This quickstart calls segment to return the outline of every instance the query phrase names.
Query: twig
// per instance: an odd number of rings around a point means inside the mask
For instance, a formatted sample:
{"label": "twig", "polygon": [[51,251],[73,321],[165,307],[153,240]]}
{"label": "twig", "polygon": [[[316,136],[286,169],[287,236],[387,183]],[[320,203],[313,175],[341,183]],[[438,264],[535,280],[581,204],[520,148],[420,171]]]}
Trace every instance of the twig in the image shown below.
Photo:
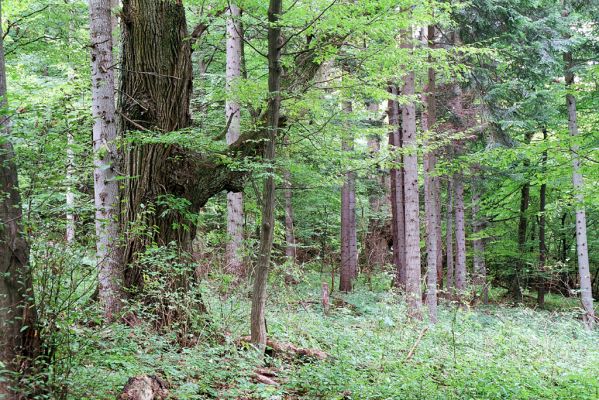
{"label": "twig", "polygon": [[405,360],[405,361],[409,361],[413,356],[416,350],[424,335],[428,329],[428,325],[421,330],[421,331],[417,339],[410,350]]}

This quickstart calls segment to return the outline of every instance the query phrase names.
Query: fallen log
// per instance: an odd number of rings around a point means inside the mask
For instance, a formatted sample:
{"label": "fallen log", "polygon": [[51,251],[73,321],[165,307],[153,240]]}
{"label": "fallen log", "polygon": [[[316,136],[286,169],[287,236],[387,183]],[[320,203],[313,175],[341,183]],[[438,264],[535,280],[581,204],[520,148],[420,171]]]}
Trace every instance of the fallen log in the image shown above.
{"label": "fallen log", "polygon": [[[268,338],[266,342],[267,351],[270,350],[275,355],[278,353],[284,356],[293,357],[297,357],[312,358],[320,360],[324,360],[328,358],[328,355],[324,352],[317,349],[303,348],[297,347],[291,343],[279,342]],[[251,344],[251,336],[244,336],[239,339],[239,344]]]}

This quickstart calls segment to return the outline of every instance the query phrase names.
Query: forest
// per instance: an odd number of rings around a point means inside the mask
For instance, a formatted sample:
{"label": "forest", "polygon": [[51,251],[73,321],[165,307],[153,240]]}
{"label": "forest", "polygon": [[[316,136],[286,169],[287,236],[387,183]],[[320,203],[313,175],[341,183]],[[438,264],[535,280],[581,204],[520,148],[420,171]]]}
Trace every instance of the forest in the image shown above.
{"label": "forest", "polygon": [[599,0],[2,0],[0,8],[0,398],[9,400],[326,399],[599,399]]}

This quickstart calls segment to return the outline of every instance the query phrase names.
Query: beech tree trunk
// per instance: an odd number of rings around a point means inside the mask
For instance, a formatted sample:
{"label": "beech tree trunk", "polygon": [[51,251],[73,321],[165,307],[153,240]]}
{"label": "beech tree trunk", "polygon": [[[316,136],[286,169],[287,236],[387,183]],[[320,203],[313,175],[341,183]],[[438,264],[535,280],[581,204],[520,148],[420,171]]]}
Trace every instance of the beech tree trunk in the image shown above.
{"label": "beech tree trunk", "polygon": [[518,235],[517,234],[519,258],[516,267],[515,273],[512,279],[510,290],[510,294],[516,302],[521,302],[523,294],[522,289],[523,284],[522,280],[523,278],[522,274],[525,266],[526,242],[528,217],[527,213],[530,199],[530,182],[525,182],[521,188],[520,207],[519,212]]}
{"label": "beech tree trunk", "polygon": [[584,325],[591,329],[596,325],[593,303],[591,277],[589,265],[588,248],[586,225],[586,214],[584,204],[584,198],[582,193],[583,187],[583,178],[580,167],[579,145],[575,142],[578,135],[576,99],[572,93],[574,81],[574,74],[573,70],[574,64],[571,52],[565,52],[564,59],[566,65],[565,76],[565,81],[567,90],[566,101],[568,116],[568,128],[570,136],[574,139],[571,147],[572,163],[573,170],[572,175],[573,186],[575,191],[576,209],[575,223],[576,227],[577,256],[580,284],[580,292],[582,307],[584,311],[583,319]]}
{"label": "beech tree trunk", "polygon": [[285,208],[285,235],[286,241],[285,252],[287,260],[294,264],[296,263],[297,255],[293,213],[291,173],[287,168],[284,172],[285,190],[284,189]]}
{"label": "beech tree trunk", "polygon": [[[547,251],[545,230],[546,224],[546,218],[545,214],[546,204],[546,195],[547,185],[545,181],[545,176],[543,176],[543,181],[540,187],[539,202],[539,269],[540,277],[539,275],[537,303],[540,308],[544,308],[545,304],[546,282],[545,275],[544,277]],[[541,163],[542,173],[545,174],[546,170],[546,165],[548,157],[548,153],[546,149],[542,152]],[[547,139],[547,130],[543,127],[543,140],[545,145]]]}
{"label": "beech tree trunk", "polygon": [[455,272],[454,265],[455,267],[454,250],[453,225],[454,216],[453,205],[454,198],[453,193],[454,188],[452,175],[448,177],[447,194],[446,223],[446,254],[447,276],[447,290],[452,294],[455,288]]}
{"label": "beech tree trunk", "polygon": [[[7,88],[3,42],[3,33],[1,27],[1,3],[0,6],[0,109],[4,112],[0,116],[0,272],[0,343],[0,362],[6,370],[22,376],[27,374],[28,369],[39,350],[39,337],[36,331],[36,314],[31,275],[28,264],[29,260],[29,247],[22,233],[22,213],[15,156],[12,145],[8,137],[10,126],[7,109]],[[2,373],[0,377],[0,397],[11,399],[19,399],[18,382],[14,381],[15,376]]]}
{"label": "beech tree trunk", "polygon": [[[350,292],[352,289],[352,283],[357,273],[357,240],[356,225],[355,202],[355,174],[352,170],[345,173],[345,180],[341,192],[341,260],[339,290],[343,292]],[[346,136],[342,142],[342,150],[348,152],[353,151],[353,137],[351,132],[346,132]],[[345,102],[343,106],[344,112],[348,114],[352,112],[352,107],[351,102]],[[348,131],[352,128],[348,126]]]}
{"label": "beech tree trunk", "polygon": [[[246,274],[241,252],[243,241],[243,192],[227,192],[227,231],[228,237],[226,247],[225,267],[228,272],[240,277]],[[240,10],[235,4],[231,3],[227,14],[226,67],[226,77],[228,96],[231,97],[235,81],[241,77],[242,35],[241,23],[239,19],[241,14]],[[226,102],[226,119],[229,126],[226,136],[226,141],[230,146],[240,138],[240,104],[235,100],[228,98]]]}
{"label": "beech tree trunk", "polygon": [[[402,124],[404,156],[404,186],[405,208],[405,232],[406,254],[406,293],[408,305],[408,313],[411,318],[422,319],[422,300],[420,287],[421,271],[419,197],[417,148],[416,131],[416,117],[415,104],[412,100],[402,107]],[[410,70],[404,78],[402,90],[402,96],[413,96],[415,92],[414,72]],[[411,49],[411,31],[409,29],[406,40],[402,42],[402,47]]]}
{"label": "beech tree trunk", "polygon": [[281,27],[277,24],[282,11],[282,0],[270,0],[268,12],[268,60],[269,68],[268,89],[269,93],[268,102],[267,130],[266,135],[267,142],[264,153],[264,161],[271,164],[268,169],[269,173],[264,183],[262,218],[259,255],[256,271],[253,291],[251,313],[251,342],[263,352],[265,350],[267,337],[265,316],[266,288],[268,273],[270,265],[274,227],[275,189],[274,171],[273,164],[275,160],[275,142],[279,125],[279,121],[281,98],[281,76],[282,70],[280,62],[281,50],[279,43],[281,35]]}
{"label": "beech tree trunk", "polygon": [[480,204],[481,198],[479,177],[476,175],[480,168],[474,168],[473,172],[475,175],[473,178],[471,188],[472,212],[472,227],[474,238],[472,242],[473,250],[473,262],[474,266],[473,275],[473,283],[480,292],[484,303],[488,304],[488,289],[486,281],[486,273],[484,238],[480,237],[482,231],[483,231],[485,224],[480,214]]}
{"label": "beech tree trunk", "polygon": [[[393,260],[396,270],[394,281],[394,285],[399,288],[405,288],[405,221],[403,173],[402,157],[399,153],[395,158],[395,162],[402,165],[400,168],[392,168],[390,171],[390,198],[392,215],[393,253]],[[389,91],[392,97],[388,102],[389,123],[391,128],[389,135],[389,144],[391,148],[396,150],[402,147],[401,133],[402,129],[401,124],[399,104],[395,98],[398,94],[397,86],[390,84]]]}
{"label": "beech tree trunk", "polygon": [[[434,191],[437,185],[436,166],[436,158],[433,150],[429,150],[430,138],[425,142],[424,167],[424,180],[425,202],[426,224],[427,270],[427,292],[426,301],[429,312],[429,318],[431,323],[437,323],[437,268],[438,254],[437,247],[438,243],[437,236],[437,212],[438,208]],[[434,95],[435,88],[434,75],[434,71],[431,67],[428,72],[428,83],[421,98],[424,106],[421,117],[422,121],[422,128],[425,135],[430,134],[429,130],[436,122],[436,114]],[[427,37],[430,41],[434,40],[434,27],[430,26]]]}
{"label": "beech tree trunk", "polygon": [[94,167],[94,191],[95,215],[98,273],[98,292],[105,319],[110,321],[120,310],[121,306],[123,266],[119,234],[119,191],[117,177],[117,162],[118,158],[116,146],[117,134],[114,89],[114,74],[112,48],[111,4],[109,0],[91,0],[90,5],[90,25],[92,72],[92,114],[94,119],[93,132]]}

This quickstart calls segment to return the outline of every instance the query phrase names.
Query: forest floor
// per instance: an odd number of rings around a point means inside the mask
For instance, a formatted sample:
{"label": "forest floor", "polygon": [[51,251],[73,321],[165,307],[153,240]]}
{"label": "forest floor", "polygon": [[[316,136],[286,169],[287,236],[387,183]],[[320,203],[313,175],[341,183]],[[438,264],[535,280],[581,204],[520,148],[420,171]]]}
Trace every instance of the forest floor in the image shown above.
{"label": "forest floor", "polygon": [[[323,350],[328,356],[326,360],[272,352],[263,365],[255,351],[238,341],[249,329],[249,288],[243,288],[223,301],[216,287],[204,286],[203,294],[210,317],[195,346],[180,348],[172,333],[157,334],[143,324],[132,327],[120,324],[103,327],[78,328],[77,351],[72,356],[72,369],[64,384],[69,387],[72,399],[114,399],[129,377],[144,374],[159,374],[169,383],[171,395],[179,399],[596,399],[599,395],[599,333],[585,331],[576,317],[576,300],[551,295],[547,297],[551,312],[495,304],[462,310],[449,303],[441,303],[439,310],[439,324],[427,328],[427,324],[407,322],[402,297],[389,292],[389,279],[381,274],[368,283],[359,282],[354,293],[347,295],[333,294],[330,312],[325,317],[320,302],[320,275],[308,274],[301,284],[292,286],[271,285],[267,318],[269,336],[280,343],[291,343],[298,347]],[[499,298],[499,291],[492,291],[492,300]],[[271,384],[259,383],[264,378],[271,379]]]}

